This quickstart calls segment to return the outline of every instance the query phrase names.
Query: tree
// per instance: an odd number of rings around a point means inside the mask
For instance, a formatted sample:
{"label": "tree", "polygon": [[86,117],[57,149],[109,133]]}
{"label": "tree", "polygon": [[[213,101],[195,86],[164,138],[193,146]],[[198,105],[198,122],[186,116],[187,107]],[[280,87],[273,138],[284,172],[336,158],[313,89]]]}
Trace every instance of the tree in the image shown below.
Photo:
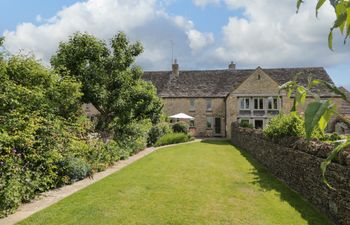
{"label": "tree", "polygon": [[2,46],[3,48],[4,40],[5,40],[4,37],[0,37],[0,60],[3,60],[3,58],[4,53],[5,52],[1,51]]}
{"label": "tree", "polygon": [[86,33],[75,33],[68,41],[60,43],[57,53],[51,58],[51,63],[55,70],[66,73],[74,77],[82,83],[82,90],[83,94],[82,101],[85,103],[91,103],[101,112],[96,129],[105,136],[109,136],[114,133],[115,137],[120,136],[128,125],[151,117],[153,124],[158,122],[162,108],[162,104],[156,93],[154,86],[146,82],[141,79],[143,73],[140,67],[134,65],[135,59],[143,50],[142,45],[138,42],[131,44],[124,33],[119,33],[111,39],[109,49],[105,42],[93,36]]}
{"label": "tree", "polygon": [[[350,34],[350,1],[346,0],[329,0],[330,3],[333,7],[335,11],[336,19],[333,25],[330,29],[330,31],[328,37],[328,45],[331,50],[333,50],[333,32],[335,29],[339,29],[342,34],[345,35],[344,42],[345,45],[346,41]],[[316,17],[318,16],[318,12],[321,7],[325,5],[326,0],[318,0],[317,4],[316,5]],[[305,1],[301,0],[297,0],[297,12],[299,11],[301,4]]]}

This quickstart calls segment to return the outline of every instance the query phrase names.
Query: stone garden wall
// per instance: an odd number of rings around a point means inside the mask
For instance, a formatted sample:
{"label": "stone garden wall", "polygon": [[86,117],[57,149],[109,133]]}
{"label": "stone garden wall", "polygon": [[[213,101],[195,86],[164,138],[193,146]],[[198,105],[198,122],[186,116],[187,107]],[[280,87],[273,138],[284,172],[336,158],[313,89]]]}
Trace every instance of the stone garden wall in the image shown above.
{"label": "stone garden wall", "polygon": [[329,166],[326,175],[327,179],[336,190],[329,189],[322,181],[322,177],[320,169],[320,164],[327,156],[332,149],[330,144],[314,141],[308,142],[303,139],[295,138],[288,138],[274,142],[265,137],[261,131],[252,129],[238,127],[238,123],[233,123],[232,126],[231,140],[234,145],[249,153],[276,177],[284,182],[291,188],[299,193],[306,199],[330,217],[335,223],[343,225],[350,225],[350,150],[343,151],[338,157],[336,161]]}

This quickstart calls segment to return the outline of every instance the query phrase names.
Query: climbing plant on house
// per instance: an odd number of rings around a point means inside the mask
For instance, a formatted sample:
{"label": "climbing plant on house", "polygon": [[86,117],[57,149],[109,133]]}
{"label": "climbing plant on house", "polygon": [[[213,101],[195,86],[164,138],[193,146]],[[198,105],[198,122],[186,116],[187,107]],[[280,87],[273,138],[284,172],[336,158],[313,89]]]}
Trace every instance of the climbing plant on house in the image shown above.
{"label": "climbing plant on house", "polygon": [[[330,91],[339,96],[344,100],[349,103],[350,103],[345,94],[333,84],[322,80],[314,79],[313,80],[310,76],[307,87],[300,85],[297,81],[298,74],[293,81],[290,81],[280,86],[280,92],[285,91],[287,92],[287,96],[294,99],[293,105],[291,111],[292,114],[298,114],[297,107],[300,104],[305,104],[305,101],[308,95],[313,97],[313,101],[308,104],[305,111],[304,116],[305,121],[304,126],[306,137],[309,141],[311,138],[313,133],[316,129],[325,130],[330,119],[334,116],[338,117],[347,123],[350,122],[345,118],[337,111],[335,103],[329,99],[326,100],[321,98],[318,94],[311,90],[317,86],[323,85],[329,89]],[[327,167],[338,154],[340,152],[350,145],[350,137],[345,142],[341,144],[334,148],[327,158],[321,164],[321,168],[323,180],[327,185],[328,187],[333,188],[328,182],[325,176],[325,174]]]}

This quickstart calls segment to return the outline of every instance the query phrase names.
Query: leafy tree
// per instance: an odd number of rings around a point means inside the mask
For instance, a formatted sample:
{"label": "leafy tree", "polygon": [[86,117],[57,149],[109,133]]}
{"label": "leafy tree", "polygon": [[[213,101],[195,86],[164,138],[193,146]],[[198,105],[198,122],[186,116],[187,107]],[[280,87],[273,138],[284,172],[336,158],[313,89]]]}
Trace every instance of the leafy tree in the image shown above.
{"label": "leafy tree", "polygon": [[3,60],[3,58],[4,53],[5,52],[1,51],[2,46],[3,48],[4,40],[5,40],[4,37],[0,37],[0,60]]}
{"label": "leafy tree", "polygon": [[[345,34],[344,43],[345,45],[346,41],[350,34],[350,1],[346,0],[328,0],[333,7],[335,11],[336,19],[333,25],[330,29],[330,31],[328,37],[328,45],[331,50],[333,50],[333,32],[335,29],[339,29],[344,36]],[[318,0],[316,6],[316,17],[318,16],[318,12],[321,7],[325,5],[323,4],[328,1],[326,0]],[[305,1],[301,0],[297,0],[297,12],[299,11],[301,4]]]}
{"label": "leafy tree", "polygon": [[104,42],[91,35],[84,33],[75,33],[68,41],[60,43],[57,53],[52,57],[51,62],[52,66],[58,71],[64,72],[74,77],[82,83],[82,90],[83,94],[82,101],[85,103],[91,103],[98,109],[101,114],[96,127],[98,131],[106,136],[108,136],[114,133],[115,137],[122,135],[129,123],[132,123],[151,118],[152,123],[156,123],[159,119],[162,107],[162,103],[156,94],[156,90],[152,84],[146,82],[141,79],[143,73],[140,67],[134,66],[135,58],[144,50],[139,42],[131,44],[124,33],[119,33],[111,39],[109,46]]}

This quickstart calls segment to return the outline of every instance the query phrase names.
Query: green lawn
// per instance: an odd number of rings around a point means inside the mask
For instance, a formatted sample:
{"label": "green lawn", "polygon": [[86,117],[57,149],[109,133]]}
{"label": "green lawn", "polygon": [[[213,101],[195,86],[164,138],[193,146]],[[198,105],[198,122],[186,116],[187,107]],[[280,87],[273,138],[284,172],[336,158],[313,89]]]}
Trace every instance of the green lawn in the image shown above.
{"label": "green lawn", "polygon": [[82,190],[21,222],[20,224],[85,224],[124,224],[128,225],[137,224],[147,224],[162,225],[169,224],[190,225],[201,224],[210,225],[215,224],[260,225],[264,224],[269,225],[276,224],[280,225],[329,224],[328,220],[299,196],[270,175],[245,153],[232,146],[228,141],[209,141],[207,142],[186,144],[161,149],[114,174]]}

